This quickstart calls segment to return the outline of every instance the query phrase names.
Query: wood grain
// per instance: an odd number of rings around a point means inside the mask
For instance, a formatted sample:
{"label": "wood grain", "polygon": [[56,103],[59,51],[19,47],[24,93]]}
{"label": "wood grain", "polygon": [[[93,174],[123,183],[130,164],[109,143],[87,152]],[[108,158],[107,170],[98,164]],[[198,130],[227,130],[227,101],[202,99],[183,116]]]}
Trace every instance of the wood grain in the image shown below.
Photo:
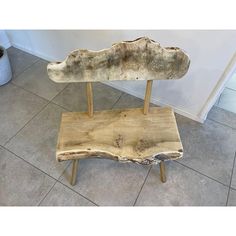
{"label": "wood grain", "polygon": [[87,99],[88,113],[91,118],[93,115],[93,97],[92,84],[91,82],[87,82],[86,91],[87,89]]}
{"label": "wood grain", "polygon": [[160,169],[160,176],[162,183],[165,183],[166,181],[165,166],[164,161],[162,161],[159,163]]}
{"label": "wood grain", "polygon": [[117,160],[123,162],[134,162],[146,165],[151,164],[156,164],[162,161],[181,158],[183,153],[183,149],[178,131],[174,114],[171,108],[167,108],[151,107],[147,115],[142,114],[144,109],[140,108],[121,110],[114,110],[94,112],[94,116],[89,118],[87,112],[71,112],[63,113],[59,135],[56,157],[58,161],[72,160],[96,157],[99,158],[107,158]]}
{"label": "wood grain", "polygon": [[144,103],[144,111],[143,111],[145,115],[148,113],[149,109],[151,94],[153,81],[152,80],[148,80],[146,85],[146,89]]}
{"label": "wood grain", "polygon": [[72,186],[74,186],[76,182],[77,177],[78,165],[79,160],[77,159],[75,160],[73,160],[72,165],[72,171],[71,182],[70,182]]}
{"label": "wood grain", "polygon": [[160,44],[146,37],[142,37],[132,41],[126,41],[114,44],[111,48],[105,49],[98,51],[82,50],[76,50],[70,53],[70,55],[62,62],[57,62],[49,63],[47,67],[49,78],[56,82],[94,82],[103,81],[126,80],[159,80],[178,79],[184,76],[189,67],[190,61],[188,55],[178,47],[161,47]]}

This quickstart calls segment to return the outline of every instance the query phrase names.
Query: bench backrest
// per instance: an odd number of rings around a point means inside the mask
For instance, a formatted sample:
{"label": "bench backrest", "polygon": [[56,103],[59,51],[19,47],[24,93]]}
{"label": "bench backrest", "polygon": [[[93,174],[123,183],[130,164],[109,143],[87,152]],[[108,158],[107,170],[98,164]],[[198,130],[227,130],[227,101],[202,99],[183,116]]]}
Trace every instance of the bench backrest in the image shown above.
{"label": "bench backrest", "polygon": [[146,92],[144,106],[144,114],[147,114],[150,100],[152,84],[152,80],[164,80],[179,79],[185,75],[188,70],[190,63],[188,55],[180,49],[176,47],[161,47],[160,44],[146,37],[142,37],[132,41],[126,41],[114,44],[113,44],[111,48],[98,51],[82,50],[75,50],[62,62],[55,62],[49,63],[47,67],[49,78],[58,83],[79,82],[87,82],[87,91],[89,115],[93,116],[93,107],[92,86],[91,82],[96,82],[120,80],[147,80]]}

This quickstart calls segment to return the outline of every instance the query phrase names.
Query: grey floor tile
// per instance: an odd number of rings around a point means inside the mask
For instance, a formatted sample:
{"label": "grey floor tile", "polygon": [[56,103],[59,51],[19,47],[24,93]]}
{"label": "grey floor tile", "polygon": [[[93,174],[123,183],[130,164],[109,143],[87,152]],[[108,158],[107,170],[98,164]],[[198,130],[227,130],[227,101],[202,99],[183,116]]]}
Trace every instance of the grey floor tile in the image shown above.
{"label": "grey floor tile", "polygon": [[39,58],[35,56],[20,50],[11,48],[13,49],[11,49],[8,50],[8,53],[11,66],[13,75],[13,79],[15,78],[27,68],[37,61],[39,60]]}
{"label": "grey floor tile", "polygon": [[125,94],[124,92],[118,101],[114,106],[113,108],[116,109],[134,108],[143,107],[144,101],[141,99],[133,96],[126,93]]}
{"label": "grey floor tile", "polygon": [[230,206],[236,206],[236,190],[230,189],[228,202],[227,205]]}
{"label": "grey floor tile", "polygon": [[62,173],[68,163],[64,162],[58,163],[55,158],[57,139],[60,124],[61,114],[64,110],[56,105],[50,104],[42,111],[17,134],[6,146],[7,148],[45,172],[50,175],[57,179]]}
{"label": "grey floor tile", "polygon": [[218,107],[214,106],[213,107],[208,114],[207,120],[208,119],[213,120],[218,122],[229,126],[235,129],[236,129],[236,113],[233,113]]}
{"label": "grey floor tile", "polygon": [[153,166],[145,183],[137,201],[136,205],[143,206],[225,206],[227,198],[228,191],[228,187],[225,186],[219,183],[193,171],[188,168],[181,165],[175,162],[169,162],[166,169],[167,171],[167,182],[163,184],[160,180],[159,175],[159,171],[158,166]]}
{"label": "grey floor tile", "polygon": [[[87,109],[86,87],[86,83],[72,83],[64,89],[60,94],[53,99],[53,102],[64,107],[65,108],[71,111],[86,111]],[[93,83],[94,103],[94,110],[102,110],[111,109],[113,105],[118,99],[121,96],[122,92],[107,85],[105,85],[101,83]]]}
{"label": "grey floor tile", "polygon": [[233,75],[226,84],[226,87],[232,89],[236,90],[236,73],[233,74]]}
{"label": "grey floor tile", "polygon": [[16,48],[12,46],[8,48],[7,51],[9,57],[10,55],[10,57],[16,54],[21,53],[22,53],[22,50]]}
{"label": "grey floor tile", "polygon": [[[116,161],[100,159],[88,159],[84,160],[81,160],[79,166],[77,180],[77,182],[73,189],[94,202],[99,205],[103,205],[116,206],[118,205],[123,206],[133,205],[142,185],[150,167],[148,166],[142,166],[137,164],[131,163],[119,163]],[[69,179],[71,168],[68,168],[65,172],[60,179],[60,181],[69,186]]]}
{"label": "grey floor tile", "polygon": [[[140,107],[141,109],[144,105],[144,100],[141,99],[131,95],[127,94],[128,93],[123,93],[119,100],[118,101],[114,106],[113,109],[119,109],[138,108]],[[155,106],[157,105],[151,104],[149,105],[151,106]]]}
{"label": "grey floor tile", "polygon": [[17,157],[4,149],[0,148],[0,171],[1,175],[0,182],[0,206],[30,206],[37,205],[43,198],[48,192],[55,182],[56,181]]}
{"label": "grey floor tile", "polygon": [[236,113],[236,90],[233,90],[225,88],[222,93],[218,104],[217,106],[226,110]]}
{"label": "grey floor tile", "polygon": [[65,83],[56,83],[49,79],[48,75],[47,74],[47,66],[48,62],[40,59],[40,60],[35,63],[18,76],[17,78],[13,80],[13,83],[44,98],[50,100],[55,96],[63,89],[64,89],[67,84]]}
{"label": "grey floor tile", "polygon": [[180,134],[184,149],[184,154],[183,158],[178,161],[196,170],[221,182],[229,186],[230,182],[236,144],[236,131],[231,128],[217,123],[212,121],[208,120],[203,124],[199,123],[183,117],[179,115],[176,115],[178,127],[179,127]]}
{"label": "grey floor tile", "polygon": [[65,186],[58,182],[55,185],[50,192],[46,197],[41,203],[40,205],[43,206],[95,206],[95,204],[94,204],[89,201]]}
{"label": "grey floor tile", "polygon": [[41,98],[11,84],[8,84],[0,87],[0,144],[4,144],[14,135],[36,114],[47,104],[47,101]]}

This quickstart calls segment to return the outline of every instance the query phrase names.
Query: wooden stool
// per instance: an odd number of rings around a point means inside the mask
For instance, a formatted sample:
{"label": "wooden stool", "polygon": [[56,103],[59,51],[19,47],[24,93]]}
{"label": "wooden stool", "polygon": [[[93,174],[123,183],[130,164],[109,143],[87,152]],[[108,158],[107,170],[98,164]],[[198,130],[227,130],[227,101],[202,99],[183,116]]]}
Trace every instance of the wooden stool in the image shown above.
{"label": "wooden stool", "polygon": [[[127,41],[115,44],[110,49],[106,49],[96,52],[94,51],[82,50],[73,51],[63,63],[50,63],[48,66],[48,73],[50,78],[56,82],[87,82],[87,92],[88,112],[67,112],[62,114],[60,129],[57,146],[56,157],[58,161],[73,160],[71,183],[73,186],[76,182],[79,160],[87,158],[106,158],[116,160],[122,162],[132,162],[145,165],[160,164],[160,174],[162,182],[166,182],[165,167],[164,162],[168,160],[175,160],[181,158],[183,154],[183,149],[178,130],[173,110],[168,107],[163,108],[155,107],[149,108],[153,80],[176,79],[181,78],[188,70],[190,61],[188,57],[183,51],[178,48],[163,48],[157,43],[147,38],[140,38],[133,41]],[[93,111],[93,99],[92,82],[112,81],[115,80],[147,80],[144,108],[139,108],[116,110]]]}

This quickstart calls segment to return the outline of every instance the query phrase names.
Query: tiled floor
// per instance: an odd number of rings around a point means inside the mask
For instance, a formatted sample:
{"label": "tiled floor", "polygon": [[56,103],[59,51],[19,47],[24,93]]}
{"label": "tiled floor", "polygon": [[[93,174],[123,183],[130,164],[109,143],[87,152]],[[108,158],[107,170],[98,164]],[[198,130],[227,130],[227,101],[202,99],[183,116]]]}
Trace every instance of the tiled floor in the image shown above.
{"label": "tiled floor", "polygon": [[[224,110],[218,107],[212,109],[205,124],[201,124],[176,114],[181,137],[185,148],[185,154],[182,160],[167,163],[167,182],[163,185],[159,179],[159,170],[158,166],[149,167],[132,164],[123,164],[109,160],[93,159],[80,161],[77,184],[73,187],[68,184],[68,179],[71,167],[70,163],[56,163],[55,158],[55,149],[60,116],[63,111],[79,111],[86,110],[85,90],[83,85],[75,84],[56,84],[47,79],[46,68],[47,62],[36,57],[11,47],[8,51],[11,61],[14,77],[12,81],[4,86],[0,87],[0,206],[8,205],[71,206],[94,206],[98,205],[107,206],[157,206],[170,205],[177,206],[182,205],[195,206],[217,206],[236,205],[236,172],[235,168],[236,134],[236,114]],[[142,106],[143,102],[139,99],[103,84],[96,84],[94,88],[95,110],[104,109],[121,108],[129,106],[134,107]]]}
{"label": "tiled floor", "polygon": [[236,72],[229,80],[226,85],[222,93],[218,99],[215,105],[217,105],[216,106],[231,112],[236,113]]}

